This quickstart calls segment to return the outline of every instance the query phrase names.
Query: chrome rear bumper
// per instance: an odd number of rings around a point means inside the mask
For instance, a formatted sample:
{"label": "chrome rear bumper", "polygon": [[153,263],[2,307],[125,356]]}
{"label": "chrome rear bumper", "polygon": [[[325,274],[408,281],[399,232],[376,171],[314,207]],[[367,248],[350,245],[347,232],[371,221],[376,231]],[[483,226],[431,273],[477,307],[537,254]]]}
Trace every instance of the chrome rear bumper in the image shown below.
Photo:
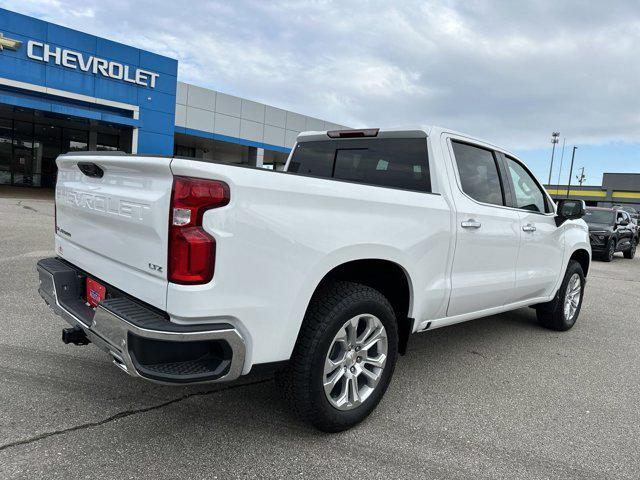
{"label": "chrome rear bumper", "polygon": [[245,343],[239,332],[229,324],[214,324],[184,325],[171,322],[160,313],[124,295],[102,300],[94,310],[86,305],[83,298],[85,273],[58,258],[48,258],[39,261],[37,267],[39,275],[39,294],[57,315],[73,326],[80,327],[92,343],[109,353],[117,366],[130,375],[165,384],[179,384],[230,381],[240,377],[244,365],[245,353]]}

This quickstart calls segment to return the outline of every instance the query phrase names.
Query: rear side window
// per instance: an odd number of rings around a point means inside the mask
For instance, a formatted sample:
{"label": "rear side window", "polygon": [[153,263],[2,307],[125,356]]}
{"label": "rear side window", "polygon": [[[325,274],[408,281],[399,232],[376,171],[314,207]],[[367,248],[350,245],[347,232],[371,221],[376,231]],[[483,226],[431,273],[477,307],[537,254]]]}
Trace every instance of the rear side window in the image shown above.
{"label": "rear side window", "polygon": [[497,205],[505,205],[504,196],[497,164],[494,152],[486,149],[459,142],[452,141],[454,153],[459,173],[462,190],[472,198],[479,202]]}
{"label": "rear side window", "polygon": [[431,188],[426,139],[376,138],[378,139],[358,139],[302,142],[297,145],[288,168],[289,172],[314,176],[331,178],[373,185],[429,192]]}

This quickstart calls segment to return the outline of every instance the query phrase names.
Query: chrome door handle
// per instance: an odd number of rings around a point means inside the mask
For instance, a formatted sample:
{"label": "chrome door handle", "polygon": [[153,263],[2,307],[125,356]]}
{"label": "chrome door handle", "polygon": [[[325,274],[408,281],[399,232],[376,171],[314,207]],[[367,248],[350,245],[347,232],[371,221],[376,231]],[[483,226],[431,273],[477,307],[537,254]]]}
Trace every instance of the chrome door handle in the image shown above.
{"label": "chrome door handle", "polygon": [[481,227],[483,225],[479,222],[473,219],[469,219],[469,220],[461,222],[461,227],[464,228],[471,228],[476,229]]}
{"label": "chrome door handle", "polygon": [[522,227],[522,229],[523,231],[528,232],[532,232],[536,231],[536,227],[535,226],[531,224],[528,224]]}

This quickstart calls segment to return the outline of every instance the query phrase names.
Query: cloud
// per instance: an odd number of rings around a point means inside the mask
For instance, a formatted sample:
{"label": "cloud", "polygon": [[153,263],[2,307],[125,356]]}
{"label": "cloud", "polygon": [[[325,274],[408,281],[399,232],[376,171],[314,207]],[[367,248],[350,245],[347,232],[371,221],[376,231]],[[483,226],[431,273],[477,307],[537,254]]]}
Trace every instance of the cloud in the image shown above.
{"label": "cloud", "polygon": [[45,19],[180,59],[180,79],[352,126],[413,126],[439,124],[486,138],[515,150],[547,146],[549,133],[555,129],[579,143],[640,142],[640,96],[637,92],[640,75],[640,16],[636,1],[596,2],[538,0],[534,2],[431,1],[299,1],[295,0],[215,2],[200,0],[178,3],[172,1],[24,0],[17,6],[0,0],[1,5]]}

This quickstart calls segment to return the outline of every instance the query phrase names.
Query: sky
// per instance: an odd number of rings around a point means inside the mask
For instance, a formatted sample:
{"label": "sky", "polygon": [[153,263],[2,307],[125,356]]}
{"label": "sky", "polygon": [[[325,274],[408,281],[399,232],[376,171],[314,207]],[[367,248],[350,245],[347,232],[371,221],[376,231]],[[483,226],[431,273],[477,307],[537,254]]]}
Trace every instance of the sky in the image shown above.
{"label": "sky", "polygon": [[[640,172],[640,5],[637,0],[597,2],[551,0],[525,1],[425,1],[237,0],[233,1],[189,0],[23,0],[19,2],[0,0],[1,7],[179,59],[179,80],[192,83],[354,127],[416,127],[440,125],[491,141],[520,155],[544,183],[548,180],[552,130],[567,140],[560,183],[567,183],[572,146],[577,145],[574,170],[584,167],[588,184],[600,184],[603,172]],[[553,177],[557,181],[561,151],[557,151]]]}

